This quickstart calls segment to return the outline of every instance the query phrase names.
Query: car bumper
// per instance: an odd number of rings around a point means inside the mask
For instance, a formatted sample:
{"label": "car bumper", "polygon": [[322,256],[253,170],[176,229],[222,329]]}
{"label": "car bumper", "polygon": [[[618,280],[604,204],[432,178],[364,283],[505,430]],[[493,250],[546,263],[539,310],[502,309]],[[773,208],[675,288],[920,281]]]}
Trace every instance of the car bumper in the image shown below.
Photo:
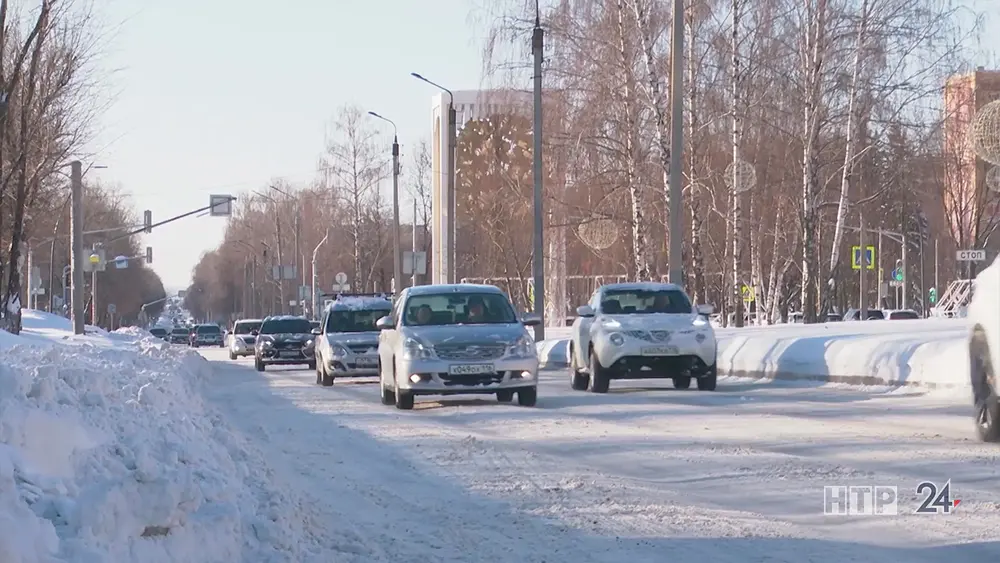
{"label": "car bumper", "polygon": [[[598,350],[598,356],[603,366],[611,371],[611,375],[627,375],[631,377],[666,377],[677,374],[678,371],[690,371],[693,376],[707,372],[716,362],[717,345],[713,336],[709,335],[700,343],[693,334],[678,334],[668,342],[657,343],[628,338],[622,346],[616,346],[606,341]],[[649,372],[637,373],[644,368],[649,368]]]}
{"label": "car bumper", "polygon": [[324,362],[329,373],[336,377],[364,377],[379,376],[377,355],[374,357],[374,361],[370,366],[363,363],[359,364],[357,356],[336,356],[325,360]]}
{"label": "car bumper", "polygon": [[289,356],[278,355],[278,352],[288,352],[289,350],[266,349],[260,352],[260,358],[263,363],[280,365],[282,364],[291,365],[312,363],[314,359],[313,353],[312,349],[299,351],[299,355]]}
{"label": "car bumper", "polygon": [[[397,388],[418,395],[432,395],[494,393],[500,390],[514,390],[529,387],[537,387],[538,358],[502,358],[491,362],[465,362],[428,359],[400,360],[397,365]],[[453,366],[478,365],[492,365],[491,370],[485,373],[459,375],[451,373]]]}
{"label": "car bumper", "polygon": [[205,340],[199,339],[194,341],[194,344],[201,346],[223,346],[223,342],[221,339]]}
{"label": "car bumper", "polygon": [[249,344],[244,342],[238,341],[234,341],[230,346],[230,350],[234,355],[239,356],[249,356],[254,355],[254,349],[253,344]]}

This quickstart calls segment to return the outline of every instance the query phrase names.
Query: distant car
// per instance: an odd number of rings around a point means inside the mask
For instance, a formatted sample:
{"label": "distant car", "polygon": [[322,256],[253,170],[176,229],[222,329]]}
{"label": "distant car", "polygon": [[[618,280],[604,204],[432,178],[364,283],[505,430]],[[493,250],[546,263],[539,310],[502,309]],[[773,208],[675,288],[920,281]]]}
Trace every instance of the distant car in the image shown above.
{"label": "distant car", "polygon": [[368,295],[340,295],[325,310],[322,319],[312,331],[315,336],[316,382],[326,386],[333,385],[336,377],[378,376],[378,360],[379,330],[376,326],[377,319],[391,314],[392,302],[384,296]]}
{"label": "distant car", "polygon": [[[865,320],[885,320],[885,313],[880,309],[869,308],[866,312],[866,316]],[[843,321],[856,321],[860,320],[860,310],[851,308],[846,311],[843,316]]]}
{"label": "distant car", "polygon": [[221,328],[215,324],[199,324],[194,327],[190,333],[190,343],[191,347],[212,346],[224,347],[225,345]]}
{"label": "distant car", "polygon": [[632,379],[663,378],[672,379],[675,388],[687,389],[694,377],[699,390],[712,391],[717,387],[717,344],[714,330],[705,317],[713,313],[710,305],[693,306],[687,294],[677,285],[661,283],[617,283],[601,286],[593,295],[589,303],[577,309],[578,318],[573,327],[568,351],[571,389],[588,390],[595,393],[607,393],[611,379]]}
{"label": "distant car", "polygon": [[155,337],[164,340],[168,340],[168,332],[166,328],[160,327],[154,327],[149,330],[150,334]]}
{"label": "distant car", "polygon": [[171,329],[168,340],[170,343],[179,344],[189,344],[190,333],[190,329],[178,326]]}
{"label": "distant car", "polygon": [[256,337],[253,333],[259,330],[263,321],[259,319],[242,319],[235,322],[233,326],[233,330],[227,334],[227,344],[229,351],[229,356],[232,361],[240,357],[254,355]]}
{"label": "distant car", "polygon": [[301,316],[272,316],[264,319],[258,331],[254,331],[256,336],[255,351],[255,367],[257,371],[265,371],[267,365],[287,365],[306,364],[311,369],[316,369],[314,350],[314,338],[310,321]]}
{"label": "distant car", "polygon": [[1000,397],[998,397],[997,368],[1000,364],[1000,259],[997,259],[977,276],[971,301],[967,309],[967,319],[970,327],[968,340],[970,376],[975,414],[976,431],[980,440],[986,442],[1000,442]]}
{"label": "distant car", "polygon": [[499,402],[511,402],[516,394],[519,405],[533,407],[537,400],[537,375],[539,363],[534,340],[525,327],[539,324],[539,319],[529,315],[520,320],[507,296],[496,286],[468,284],[421,285],[404,289],[397,299],[391,314],[380,318],[375,325],[381,330],[378,349],[381,403],[405,410],[413,408],[415,395],[494,394]]}
{"label": "distant car", "polygon": [[884,315],[887,320],[916,320],[922,318],[916,311],[907,309],[900,309],[898,310],[888,310],[884,311]]}

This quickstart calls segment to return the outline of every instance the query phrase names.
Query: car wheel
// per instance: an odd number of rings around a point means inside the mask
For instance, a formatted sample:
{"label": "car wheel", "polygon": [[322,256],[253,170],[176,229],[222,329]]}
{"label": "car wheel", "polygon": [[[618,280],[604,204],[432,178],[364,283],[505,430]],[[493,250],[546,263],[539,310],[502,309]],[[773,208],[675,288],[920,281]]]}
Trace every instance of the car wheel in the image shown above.
{"label": "car wheel", "polygon": [[686,389],[690,388],[692,376],[676,376],[672,378],[673,384],[676,389]]}
{"label": "car wheel", "polygon": [[576,363],[576,357],[575,352],[571,346],[568,350],[569,356],[569,370],[571,386],[571,389],[579,391],[583,391],[587,389],[590,382],[589,374],[581,373]]}
{"label": "car wheel", "polygon": [[321,373],[321,384],[326,387],[333,386],[335,379],[333,375],[329,373],[325,365],[319,364],[322,370]]}
{"label": "car wheel", "polygon": [[385,384],[383,371],[381,362],[379,362],[380,392],[380,396],[381,404],[386,406],[395,404],[395,392]]}
{"label": "car wheel", "polygon": [[231,360],[235,360],[237,359],[237,355],[232,351],[230,351],[229,354],[229,359]]}
{"label": "car wheel", "polygon": [[991,382],[995,376],[986,345],[981,335],[976,334],[970,347],[970,368],[974,398],[976,430],[978,438],[984,442],[1000,442],[1000,398]]}
{"label": "car wheel", "polygon": [[717,366],[714,362],[705,373],[705,374],[697,378],[697,386],[700,391],[712,391],[716,390],[717,380]]}
{"label": "car wheel", "polygon": [[597,393],[605,393],[609,390],[610,382],[610,378],[606,368],[601,365],[595,350],[591,350],[590,355],[590,379],[588,388],[590,392]]}
{"label": "car wheel", "polygon": [[532,387],[530,388],[526,388],[519,390],[517,394],[518,398],[518,404],[527,407],[532,407],[536,405],[537,399],[537,387]]}
{"label": "car wheel", "polygon": [[255,367],[256,371],[260,372],[264,372],[266,368],[266,367],[263,361],[259,358],[255,357]]}
{"label": "car wheel", "polygon": [[498,402],[504,403],[508,403],[512,401],[514,397],[514,392],[507,390],[498,391],[496,395]]}
{"label": "car wheel", "polygon": [[308,363],[308,368],[312,370],[318,369],[317,368],[317,361],[314,359]]}
{"label": "car wheel", "polygon": [[317,363],[315,370],[316,379],[315,382],[318,385],[322,384],[324,367],[322,363]]}
{"label": "car wheel", "polygon": [[412,392],[399,389],[396,383],[395,363],[393,361],[393,384],[395,404],[396,408],[400,410],[411,410],[414,406],[414,396]]}

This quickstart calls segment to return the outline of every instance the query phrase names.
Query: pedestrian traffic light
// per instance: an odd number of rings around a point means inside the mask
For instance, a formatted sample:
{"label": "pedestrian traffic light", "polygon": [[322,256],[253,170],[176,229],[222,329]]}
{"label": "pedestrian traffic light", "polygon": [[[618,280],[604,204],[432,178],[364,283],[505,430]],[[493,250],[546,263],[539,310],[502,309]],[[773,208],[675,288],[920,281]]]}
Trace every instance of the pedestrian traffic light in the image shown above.
{"label": "pedestrian traffic light", "polygon": [[929,301],[931,304],[935,304],[937,300],[937,293],[936,288],[933,287],[929,289]]}

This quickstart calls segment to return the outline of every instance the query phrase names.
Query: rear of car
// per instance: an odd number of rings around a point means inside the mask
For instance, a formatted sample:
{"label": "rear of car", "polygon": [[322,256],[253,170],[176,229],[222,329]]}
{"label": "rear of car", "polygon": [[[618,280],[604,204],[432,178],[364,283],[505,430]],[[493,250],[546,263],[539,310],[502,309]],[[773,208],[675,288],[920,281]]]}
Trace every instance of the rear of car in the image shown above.
{"label": "rear of car", "polygon": [[167,340],[169,336],[167,329],[162,327],[154,327],[149,330],[151,335],[159,339]]}
{"label": "rear of car", "polygon": [[218,325],[212,324],[202,324],[194,327],[191,336],[191,344],[193,347],[208,346],[213,346],[224,347],[224,342],[222,330]]}
{"label": "rear of car", "polygon": [[227,346],[228,346],[230,359],[234,360],[240,357],[253,356],[256,339],[256,334],[259,330],[263,321],[259,319],[241,319],[234,323],[232,332],[228,336]]}
{"label": "rear of car", "polygon": [[335,379],[341,377],[378,376],[378,357],[379,331],[375,324],[378,319],[391,313],[392,303],[389,299],[379,296],[341,296],[328,306],[319,325],[315,330],[316,370],[317,383],[327,386],[332,385]]}
{"label": "rear of car", "polygon": [[175,344],[189,344],[190,330],[189,328],[178,326],[171,329],[168,339],[169,342]]}

